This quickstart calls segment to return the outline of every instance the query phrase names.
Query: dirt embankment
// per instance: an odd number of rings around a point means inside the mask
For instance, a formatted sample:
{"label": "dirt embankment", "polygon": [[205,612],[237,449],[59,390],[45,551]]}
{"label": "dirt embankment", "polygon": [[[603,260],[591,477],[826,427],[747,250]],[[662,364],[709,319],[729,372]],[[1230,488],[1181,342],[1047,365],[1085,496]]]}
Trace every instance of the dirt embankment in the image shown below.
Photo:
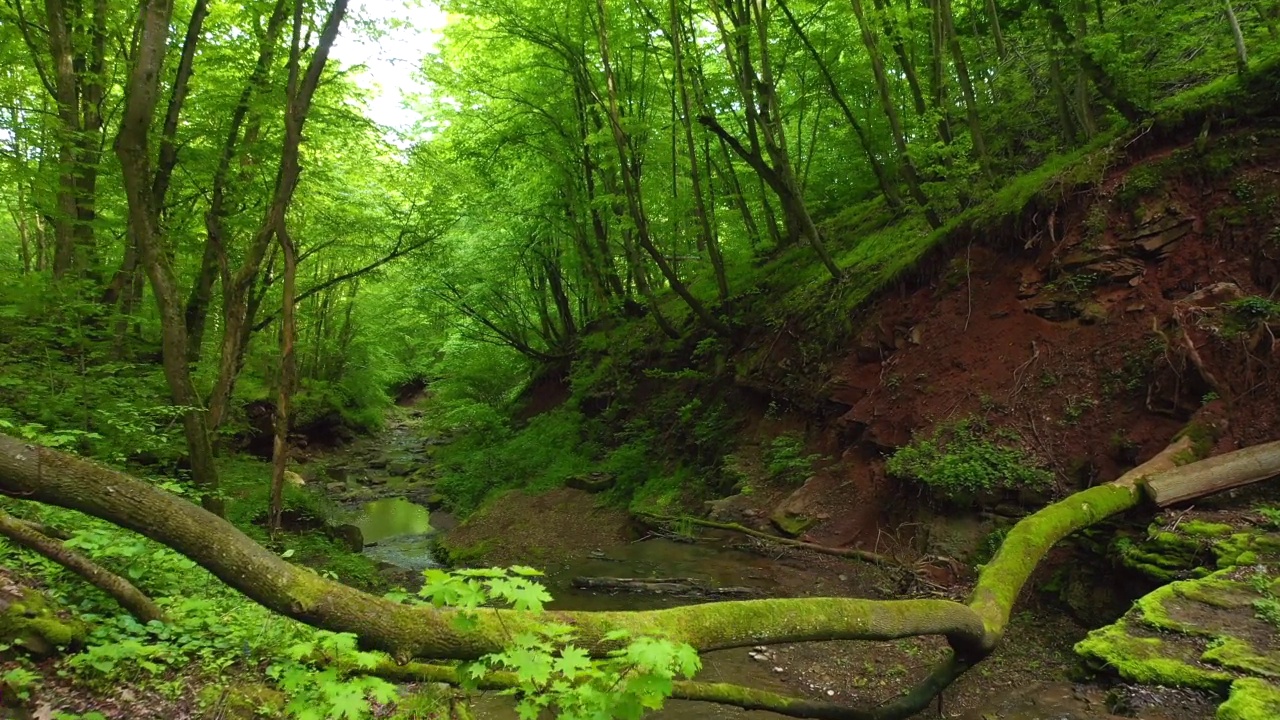
{"label": "dirt embankment", "polygon": [[[1280,325],[1280,171],[1280,132],[1252,129],[1172,149],[1108,170],[1091,191],[1063,199],[1058,209],[1036,218],[1034,233],[961,248],[932,282],[879,299],[867,312],[860,330],[830,366],[822,392],[826,406],[838,408],[836,420],[810,427],[816,448],[839,459],[784,502],[789,510],[823,519],[808,533],[825,544],[884,544],[886,531],[919,519],[921,488],[884,476],[883,456],[941,423],[972,417],[1010,433],[1054,471],[1059,492],[1106,481],[1159,450],[1193,418],[1211,428],[1210,441],[1225,450],[1280,437],[1280,368],[1273,328]],[[773,363],[796,362],[798,351],[781,342],[770,349]]]}

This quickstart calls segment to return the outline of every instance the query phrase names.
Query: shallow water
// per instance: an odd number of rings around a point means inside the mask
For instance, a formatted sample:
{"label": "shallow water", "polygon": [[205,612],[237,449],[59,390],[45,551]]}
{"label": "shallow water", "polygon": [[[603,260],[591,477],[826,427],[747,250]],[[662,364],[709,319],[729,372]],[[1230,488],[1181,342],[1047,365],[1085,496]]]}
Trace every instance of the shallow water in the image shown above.
{"label": "shallow water", "polygon": [[366,545],[380,543],[390,538],[417,535],[428,535],[432,532],[429,509],[402,498],[396,497],[376,500],[364,504],[348,521],[360,528]]}

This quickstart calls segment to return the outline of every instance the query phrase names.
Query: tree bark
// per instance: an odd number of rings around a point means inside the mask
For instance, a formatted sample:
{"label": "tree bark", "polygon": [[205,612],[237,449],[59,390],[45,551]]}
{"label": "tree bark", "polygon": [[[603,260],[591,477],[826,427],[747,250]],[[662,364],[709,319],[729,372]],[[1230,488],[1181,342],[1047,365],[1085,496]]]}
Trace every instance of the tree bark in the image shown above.
{"label": "tree bark", "polygon": [[1231,4],[1230,0],[1224,0],[1225,13],[1229,23],[1234,41],[1237,55],[1237,70],[1240,75],[1247,74],[1249,65],[1248,55],[1244,37],[1237,17]]}
{"label": "tree bark", "polygon": [[1087,75],[1104,98],[1128,121],[1135,124],[1141,122],[1147,115],[1146,111],[1126,95],[1119,87],[1118,83],[1079,41],[1076,35],[1070,30],[1065,18],[1052,0],[1037,0],[1038,5],[1044,10],[1049,21],[1051,28],[1075,53],[1082,70]]}
{"label": "tree bark", "polygon": [[283,507],[284,478],[289,456],[288,434],[291,416],[291,401],[297,380],[295,299],[296,291],[297,253],[292,239],[282,221],[282,225],[277,229],[276,236],[283,256],[284,270],[282,308],[280,370],[277,405],[274,418],[273,456],[269,509],[269,530],[274,534],[280,530]]}
{"label": "tree bark", "polygon": [[719,241],[713,232],[704,194],[702,173],[699,162],[697,145],[694,137],[691,107],[684,68],[683,53],[683,26],[679,10],[679,0],[670,0],[671,29],[668,35],[673,55],[674,81],[678,91],[680,106],[680,120],[689,157],[691,180],[695,204],[695,218],[698,224],[699,244],[705,247],[712,265],[720,300],[728,300],[729,288]]}
{"label": "tree bark", "polygon": [[173,0],[150,0],[142,9],[137,53],[126,89],[126,104],[116,145],[121,165],[129,213],[129,225],[138,245],[140,257],[150,279],[161,319],[163,369],[174,403],[182,409],[183,426],[194,479],[200,488],[206,508],[218,513],[222,511],[222,501],[218,496],[218,477],[203,404],[195,388],[187,362],[187,331],[178,294],[178,284],[169,254],[165,251],[151,192],[152,182],[148,133],[157,103],[162,66],[167,45],[167,35]]}
{"label": "tree bark", "polygon": [[980,117],[977,98],[959,38],[954,26],[954,15],[950,0],[940,0],[939,7],[942,14],[942,25],[953,60],[963,96],[973,149],[979,164],[988,179],[993,178]]}
{"label": "tree bark", "polygon": [[634,172],[633,164],[625,130],[622,125],[618,99],[617,81],[613,71],[609,48],[605,0],[596,0],[601,57],[606,80],[609,123],[618,155],[623,190],[632,220],[635,225],[635,239],[653,260],[672,289],[685,303],[703,324],[718,335],[727,336],[731,334],[729,327],[713,315],[689,290],[677,275],[665,256],[658,250],[651,240],[648,220],[643,207],[638,179]]}

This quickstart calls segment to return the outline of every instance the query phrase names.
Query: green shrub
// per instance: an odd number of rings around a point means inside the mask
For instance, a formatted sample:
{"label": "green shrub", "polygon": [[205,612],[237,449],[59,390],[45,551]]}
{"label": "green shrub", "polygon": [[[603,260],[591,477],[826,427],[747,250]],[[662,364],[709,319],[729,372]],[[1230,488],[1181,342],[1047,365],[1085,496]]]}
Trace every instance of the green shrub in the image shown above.
{"label": "green shrub", "polygon": [[806,480],[812,470],[814,462],[822,458],[821,454],[805,454],[803,439],[795,433],[785,433],[773,439],[764,452],[765,464],[770,476],[774,480],[792,484],[798,484]]}
{"label": "green shrub", "polygon": [[[962,499],[979,493],[1024,488],[1043,488],[1051,483],[1053,476],[1034,455],[1012,442],[1018,439],[1010,434],[993,435],[989,427],[979,419],[965,419],[952,423],[940,425],[928,437],[917,437],[908,445],[895,452],[888,460],[887,470],[893,476],[921,481],[942,496],[951,499]],[[1012,444],[1001,444],[1000,440],[1008,441]]]}

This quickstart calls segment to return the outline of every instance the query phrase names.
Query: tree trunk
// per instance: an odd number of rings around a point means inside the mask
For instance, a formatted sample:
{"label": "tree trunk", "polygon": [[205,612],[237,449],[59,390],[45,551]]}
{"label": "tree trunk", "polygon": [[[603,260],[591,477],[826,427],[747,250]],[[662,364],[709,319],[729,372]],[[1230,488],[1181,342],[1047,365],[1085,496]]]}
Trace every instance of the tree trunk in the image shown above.
{"label": "tree trunk", "polygon": [[922,209],[931,227],[936,229],[942,226],[941,219],[933,209],[927,197],[924,193],[913,161],[910,156],[901,120],[892,93],[883,60],[875,37],[866,19],[862,0],[850,0],[859,26],[862,40],[868,52],[882,109],[889,122],[892,137],[898,153],[903,175],[912,197]]}
{"label": "tree trunk", "polygon": [[996,48],[997,56],[1001,61],[1005,60],[1007,55],[1007,49],[999,18],[999,12],[996,4],[996,0],[985,0],[986,13]]}
{"label": "tree trunk", "polygon": [[[881,162],[862,124],[857,120],[839,88],[829,69],[788,7],[784,0],[777,0],[779,6],[788,20],[790,25],[816,64],[834,101],[840,109],[847,123],[854,132],[862,148],[888,206],[895,211],[901,210],[903,204],[895,180],[891,178]],[[920,109],[922,115],[926,110]]]}
{"label": "tree trunk", "polygon": [[277,228],[276,236],[282,253],[284,266],[281,319],[281,364],[276,412],[274,418],[273,456],[269,509],[269,531],[274,534],[280,530],[283,505],[284,478],[289,457],[288,435],[291,415],[291,402],[297,379],[297,366],[295,353],[296,335],[295,303],[297,260],[296,248],[284,224]]}
{"label": "tree trunk", "polygon": [[598,29],[601,57],[607,85],[609,122],[619,159],[620,173],[627,204],[635,229],[635,239],[654,261],[671,288],[706,326],[718,335],[727,336],[731,334],[729,327],[711,314],[701,302],[693,296],[677,275],[665,256],[654,246],[649,235],[649,227],[640,196],[639,178],[634,174],[626,134],[623,128],[619,109],[616,77],[613,72],[609,49],[605,0],[597,0],[596,4],[599,17]]}
{"label": "tree trunk", "polygon": [[[574,628],[575,644],[598,656],[617,646],[605,636],[620,629],[632,636],[660,636],[702,651],[765,644],[836,640],[891,640],[920,635],[945,635],[952,650],[930,675],[905,695],[871,710],[811,702],[725,684],[680,682],[676,696],[778,711],[794,717],[900,720],[921,711],[957,678],[996,649],[1002,641],[1014,604],[1040,561],[1063,537],[1139,505],[1143,484],[1158,484],[1171,474],[1196,475],[1195,487],[1211,492],[1236,467],[1248,464],[1250,476],[1280,475],[1280,441],[1264,444],[1178,468],[1174,459],[1190,444],[1186,437],[1115,481],[1078,492],[1019,521],[1007,534],[996,554],[982,569],[967,605],[945,600],[867,600],[847,598],[770,599],[689,605],[661,610],[629,612],[549,612],[541,614],[487,609],[470,615],[469,628],[461,630],[456,610],[408,605],[373,596],[292,565],[244,535],[228,522],[148,483],[74,457],[0,434],[0,493],[80,511],[138,532],[182,553],[237,590],[274,611],[330,631],[355,633],[366,647],[387,651],[401,664],[417,657],[470,660],[505,649],[511,636],[557,622]],[[457,682],[456,668],[400,664],[400,673],[431,674],[436,681]],[[489,675],[482,682],[504,682],[504,676]],[[387,663],[377,669],[394,674],[397,666]]]}
{"label": "tree trunk", "polygon": [[1224,5],[1225,11],[1232,33],[1235,45],[1237,56],[1237,70],[1240,75],[1247,74],[1249,63],[1247,50],[1244,37],[1238,20],[1230,0],[1224,0]]}
{"label": "tree trunk", "polygon": [[673,56],[675,83],[678,90],[680,105],[680,119],[689,156],[691,180],[695,205],[695,218],[698,224],[700,246],[705,247],[715,275],[719,297],[723,301],[729,298],[729,288],[722,255],[718,240],[712,230],[711,223],[703,190],[703,179],[698,157],[698,149],[694,135],[689,95],[684,71],[682,38],[683,24],[680,18],[678,0],[670,0],[671,30],[669,35]]}
{"label": "tree trunk", "polygon": [[906,49],[902,34],[897,25],[886,12],[886,5],[885,0],[875,0],[874,6],[882,21],[884,34],[888,37],[908,85],[916,114],[923,117],[927,112],[927,107],[915,65]]}
{"label": "tree trunk", "polygon": [[949,145],[953,142],[954,138],[950,122],[950,114],[948,104],[948,93],[945,72],[945,37],[940,9],[940,0],[929,0],[930,12],[929,36],[930,60],[930,77],[932,96],[934,107],[938,114],[938,134],[944,144]]}
{"label": "tree trunk", "polygon": [[954,62],[966,109],[966,114],[974,151],[979,164],[988,179],[994,179],[991,170],[976,96],[960,41],[954,26],[954,16],[950,0],[940,0],[939,5],[942,16],[942,26]]}
{"label": "tree trunk", "polygon": [[1062,78],[1061,63],[1059,57],[1059,47],[1057,42],[1050,40],[1046,43],[1046,49],[1049,55],[1048,69],[1051,89],[1065,147],[1072,147],[1076,140],[1075,122],[1071,111],[1070,102]]}
{"label": "tree trunk", "polygon": [[161,319],[163,369],[175,404],[182,409],[183,425],[193,477],[201,492],[206,508],[220,515],[222,506],[205,410],[193,382],[187,363],[187,331],[178,294],[177,280],[168,253],[163,249],[157,214],[152,206],[150,157],[148,134],[157,101],[162,66],[167,44],[167,33],[172,7],[167,0],[151,0],[141,11],[141,28],[136,56],[126,89],[126,104],[116,145],[121,167],[129,213],[130,229],[137,241],[140,257],[150,279]]}
{"label": "tree trunk", "polygon": [[1076,35],[1072,33],[1065,18],[1056,6],[1054,0],[1037,0],[1038,5],[1045,11],[1052,30],[1074,51],[1081,68],[1101,94],[1125,119],[1134,124],[1141,122],[1147,114],[1143,108],[1129,98],[1119,87],[1117,82],[1097,61],[1080,42]]}

